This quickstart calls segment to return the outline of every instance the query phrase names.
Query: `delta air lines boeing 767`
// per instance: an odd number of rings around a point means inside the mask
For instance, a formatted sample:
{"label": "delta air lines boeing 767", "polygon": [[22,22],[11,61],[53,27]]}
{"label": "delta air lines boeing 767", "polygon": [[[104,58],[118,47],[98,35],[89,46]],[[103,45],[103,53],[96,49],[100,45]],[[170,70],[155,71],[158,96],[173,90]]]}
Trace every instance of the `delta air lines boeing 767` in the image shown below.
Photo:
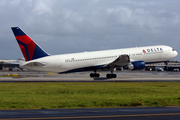
{"label": "delta air lines boeing 767", "polygon": [[21,69],[22,68],[41,71],[55,72],[62,73],[67,73],[85,71],[95,71],[89,75],[91,76],[89,77],[99,77],[100,75],[97,71],[97,70],[104,69],[108,69],[111,73],[106,75],[107,78],[116,78],[116,74],[113,73],[115,68],[119,67],[123,67],[127,69],[134,70],[140,70],[145,68],[145,64],[151,63],[166,62],[176,57],[179,54],[171,47],[163,45],[151,46],[141,47],[129,48],[121,49],[107,50],[99,51],[87,52],[77,53],[67,54],[55,55],[51,55],[46,52],[35,42],[20,28],[18,27],[12,27],[13,32],[26,61],[26,62],[20,65]]}

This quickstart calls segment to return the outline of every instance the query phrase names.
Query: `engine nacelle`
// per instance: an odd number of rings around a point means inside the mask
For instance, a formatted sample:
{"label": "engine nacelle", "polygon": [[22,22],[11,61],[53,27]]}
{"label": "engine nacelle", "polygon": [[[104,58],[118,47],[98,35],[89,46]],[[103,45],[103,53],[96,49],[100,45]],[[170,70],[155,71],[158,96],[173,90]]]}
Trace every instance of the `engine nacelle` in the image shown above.
{"label": "engine nacelle", "polygon": [[127,69],[134,70],[140,70],[145,68],[145,62],[143,61],[137,61],[133,62],[127,66],[129,68]]}

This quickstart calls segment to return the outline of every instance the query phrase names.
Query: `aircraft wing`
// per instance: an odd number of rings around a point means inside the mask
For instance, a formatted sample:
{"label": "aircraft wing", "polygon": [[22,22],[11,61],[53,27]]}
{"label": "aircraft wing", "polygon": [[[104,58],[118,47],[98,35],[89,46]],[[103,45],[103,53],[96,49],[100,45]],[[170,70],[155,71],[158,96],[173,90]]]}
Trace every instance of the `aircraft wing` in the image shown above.
{"label": "aircraft wing", "polygon": [[122,67],[130,63],[131,62],[129,56],[127,55],[121,55],[111,63],[107,64],[106,67]]}

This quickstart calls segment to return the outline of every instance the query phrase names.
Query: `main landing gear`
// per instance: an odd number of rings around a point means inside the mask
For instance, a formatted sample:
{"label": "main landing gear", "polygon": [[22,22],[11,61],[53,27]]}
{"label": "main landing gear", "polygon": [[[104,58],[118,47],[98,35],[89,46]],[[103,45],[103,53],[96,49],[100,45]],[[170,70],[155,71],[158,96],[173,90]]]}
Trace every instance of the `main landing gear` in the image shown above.
{"label": "main landing gear", "polygon": [[92,78],[99,78],[100,76],[100,74],[98,72],[97,74],[95,70],[95,73],[91,73],[90,76]]}
{"label": "main landing gear", "polygon": [[[98,72],[97,74],[95,70],[93,74],[92,72],[90,75],[91,78],[99,78],[100,76],[100,74]],[[109,78],[116,78],[118,76],[115,74],[113,74],[113,71],[115,70],[111,70],[111,74],[107,74],[106,77]]]}
{"label": "main landing gear", "polygon": [[117,76],[118,75],[112,73],[116,70],[114,67],[110,67],[111,74],[107,74],[106,77],[109,78],[116,78]]}
{"label": "main landing gear", "polygon": [[107,74],[106,77],[109,78],[116,78],[118,76],[115,74]]}

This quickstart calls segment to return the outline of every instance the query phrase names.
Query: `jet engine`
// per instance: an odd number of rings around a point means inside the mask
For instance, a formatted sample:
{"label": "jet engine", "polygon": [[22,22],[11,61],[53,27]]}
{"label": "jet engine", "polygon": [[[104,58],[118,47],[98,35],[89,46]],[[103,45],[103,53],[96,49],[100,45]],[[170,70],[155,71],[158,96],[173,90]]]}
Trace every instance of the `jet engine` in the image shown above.
{"label": "jet engine", "polygon": [[143,61],[136,61],[134,62],[133,62],[127,65],[127,68],[131,70],[140,70],[145,68],[145,62]]}

